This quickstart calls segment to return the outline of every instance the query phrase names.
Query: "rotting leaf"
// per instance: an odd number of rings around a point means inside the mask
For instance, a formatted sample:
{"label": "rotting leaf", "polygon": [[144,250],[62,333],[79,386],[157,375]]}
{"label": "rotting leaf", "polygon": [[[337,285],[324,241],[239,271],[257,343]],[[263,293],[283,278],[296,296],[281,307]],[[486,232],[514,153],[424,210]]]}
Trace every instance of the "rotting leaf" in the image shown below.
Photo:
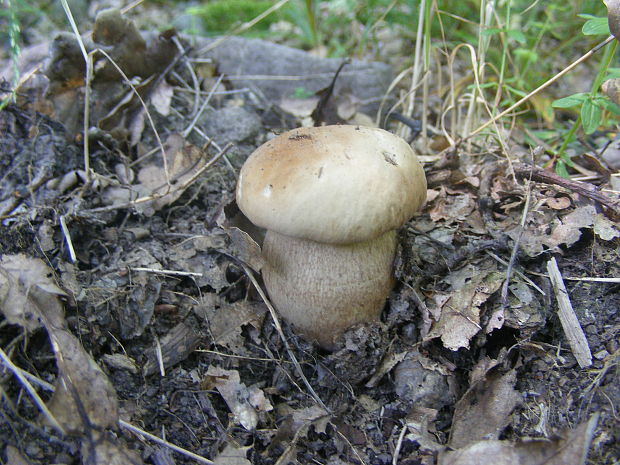
{"label": "rotting leaf", "polygon": [[504,440],[484,440],[475,442],[457,450],[440,453],[437,465],[541,465],[585,465],[588,451],[594,434],[599,415],[595,413],[588,421],[581,424],[574,429],[565,431],[559,439],[526,439],[515,442]]}
{"label": "rotting leaf", "polygon": [[6,460],[6,465],[33,465],[30,461],[26,459],[19,449],[11,445],[7,445],[5,450]]}
{"label": "rotting leaf", "polygon": [[497,266],[494,262],[487,261],[480,263],[475,266],[471,265],[455,271],[449,274],[443,281],[451,284],[450,292],[446,294],[437,293],[433,298],[434,303],[428,303],[429,311],[436,316],[440,312],[439,320],[434,324],[426,340],[440,337],[444,347],[454,351],[464,347],[469,347],[470,340],[482,329],[480,325],[480,308],[494,292],[500,288],[505,276],[500,272],[496,270]]}
{"label": "rotting leaf", "polygon": [[153,200],[135,205],[138,211],[145,212],[149,207],[156,211],[172,203],[180,197],[184,191],[185,186],[199,170],[203,168],[206,162],[204,151],[189,143],[179,134],[171,134],[165,142],[165,155],[167,163],[168,173],[163,162],[154,162],[143,167],[138,173],[139,183],[133,186],[134,190],[138,192],[140,196],[151,196],[158,197]]}
{"label": "rotting leaf", "polygon": [[65,294],[51,279],[52,271],[42,260],[19,255],[5,255],[0,262],[0,302],[2,311],[6,312],[7,307],[11,307],[11,316],[16,324],[20,324],[27,329],[35,329],[42,326],[47,330],[58,368],[54,393],[48,405],[53,416],[63,430],[80,436],[82,441],[83,463],[89,465],[132,464],[136,465],[142,463],[139,458],[119,445],[109,444],[108,452],[103,459],[100,449],[107,441],[100,439],[103,430],[116,427],[118,420],[118,403],[115,390],[106,375],[84,349],[78,339],[66,329],[63,308],[57,296]]}
{"label": "rotting leaf", "polygon": [[223,209],[217,219],[217,223],[224,231],[229,236],[231,243],[228,249],[233,256],[248,265],[257,272],[263,267],[264,263],[260,245],[263,241],[265,232],[251,223],[240,210],[234,200]]}
{"label": "rotting leaf", "polygon": [[[201,340],[200,334],[196,331],[194,326],[184,321],[178,324],[167,333],[159,342],[159,346],[161,350],[161,357],[164,368],[172,366],[186,359],[198,346]],[[147,355],[147,362],[144,367],[143,372],[147,376],[158,372],[160,368],[156,348],[152,348]]]}
{"label": "rotting leaf", "polygon": [[[22,254],[16,255],[5,255],[0,260],[0,309],[10,323],[19,325],[30,331],[39,328],[41,324],[41,314],[45,314],[48,321],[60,327],[64,319],[64,311],[57,297],[66,295],[64,291],[58,287],[52,278],[52,271],[41,259],[28,257]],[[40,299],[41,307],[36,307],[32,301],[32,293],[35,289],[48,297]]]}
{"label": "rotting leaf", "polygon": [[[563,245],[569,247],[576,243],[582,236],[581,228],[591,228],[596,220],[598,224],[593,231],[604,241],[608,237],[616,237],[617,227],[609,220],[597,218],[596,208],[592,205],[578,206],[571,212],[558,218],[548,210],[531,212],[525,228],[519,242],[521,249],[530,256],[537,256],[549,249],[554,250]],[[517,225],[506,231],[511,238],[516,239],[519,235],[520,229]]]}
{"label": "rotting leaf", "polygon": [[203,382],[205,389],[209,389],[216,388],[225,401],[234,417],[234,421],[246,429],[250,431],[255,429],[259,420],[258,411],[269,411],[273,409],[272,405],[264,395],[263,391],[256,387],[248,387],[240,381],[240,376],[238,371],[234,370],[227,370],[211,365],[208,370],[206,378]]}
{"label": "rotting leaf", "polygon": [[[207,320],[209,327],[209,332],[212,337],[214,343],[228,348],[236,354],[241,354],[245,353],[243,338],[241,332],[241,327],[247,324],[252,324],[259,327],[266,313],[266,307],[261,303],[252,303],[245,301],[230,303],[221,300],[216,302],[212,301],[199,306],[195,307],[194,311],[198,317]],[[213,300],[218,299],[214,295]]]}
{"label": "rotting leaf", "polygon": [[101,429],[115,427],[118,421],[118,405],[115,391],[107,377],[95,362],[86,352],[77,338],[66,330],[52,327],[47,327],[57,362],[59,373],[56,383],[56,388],[52,398],[49,403],[49,408],[64,429],[77,434],[90,432],[91,428]]}
{"label": "rotting leaf", "polygon": [[[146,102],[154,86],[161,82],[162,75],[178,51],[172,39],[173,34],[154,35],[148,40],[142,37],[134,23],[126,17],[117,9],[101,10],[97,15],[91,39],[84,38],[83,42],[87,52],[99,51],[92,54],[94,61],[94,77],[90,84],[91,88],[91,118],[101,128],[107,129],[119,138],[127,138],[127,128],[133,124],[132,120],[144,109],[135,92]],[[80,130],[84,80],[84,58],[75,36],[69,33],[61,33],[54,39],[51,49],[52,57],[45,72],[50,81],[48,95],[60,120],[71,134]],[[125,77],[130,80],[136,90],[129,89]],[[119,73],[118,69],[122,70],[124,77]]]}
{"label": "rotting leaf", "polygon": [[478,440],[486,438],[497,438],[503,429],[509,423],[511,413],[521,400],[521,394],[514,389],[516,378],[516,370],[511,370],[505,374],[490,370],[484,378],[472,385],[469,389],[457,403],[455,409],[449,443],[450,447],[457,449],[464,447]]}
{"label": "rotting leaf", "polygon": [[603,214],[598,213],[594,215],[593,222],[593,230],[597,236],[599,236],[602,240],[607,241],[620,237],[620,231],[618,228],[618,224],[611,221]]}
{"label": "rotting leaf", "polygon": [[438,413],[435,409],[418,406],[414,406],[405,419],[405,423],[408,431],[405,437],[407,440],[418,443],[421,450],[425,451],[436,452],[444,450],[446,446],[438,443],[436,434],[436,430],[434,424]]}
{"label": "rotting leaf", "polygon": [[253,446],[238,447],[232,444],[228,443],[225,447],[223,451],[218,454],[214,459],[214,465],[252,465],[250,461],[247,458],[247,453]]}

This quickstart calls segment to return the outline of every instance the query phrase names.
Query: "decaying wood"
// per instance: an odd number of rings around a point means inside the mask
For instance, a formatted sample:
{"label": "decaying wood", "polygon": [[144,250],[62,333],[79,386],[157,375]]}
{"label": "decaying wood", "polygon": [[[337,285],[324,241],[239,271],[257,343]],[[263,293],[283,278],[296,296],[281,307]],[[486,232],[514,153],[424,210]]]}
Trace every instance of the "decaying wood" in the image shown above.
{"label": "decaying wood", "polygon": [[576,359],[581,368],[592,366],[592,357],[588,342],[574,311],[556,261],[553,256],[547,263],[547,268],[552,284],[558,303],[558,315],[569,344]]}

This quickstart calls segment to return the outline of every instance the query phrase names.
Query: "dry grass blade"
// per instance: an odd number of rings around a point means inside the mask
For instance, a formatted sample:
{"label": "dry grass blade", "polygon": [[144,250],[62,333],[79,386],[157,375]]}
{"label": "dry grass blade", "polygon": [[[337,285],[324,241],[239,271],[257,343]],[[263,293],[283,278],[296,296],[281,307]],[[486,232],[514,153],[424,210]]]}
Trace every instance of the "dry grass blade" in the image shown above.
{"label": "dry grass blade", "polygon": [[1,347],[0,349],[0,358],[4,365],[11,371],[24,387],[26,389],[33,400],[45,417],[48,422],[64,435],[65,431],[52,413],[25,376],[20,368],[13,364],[13,363]]}

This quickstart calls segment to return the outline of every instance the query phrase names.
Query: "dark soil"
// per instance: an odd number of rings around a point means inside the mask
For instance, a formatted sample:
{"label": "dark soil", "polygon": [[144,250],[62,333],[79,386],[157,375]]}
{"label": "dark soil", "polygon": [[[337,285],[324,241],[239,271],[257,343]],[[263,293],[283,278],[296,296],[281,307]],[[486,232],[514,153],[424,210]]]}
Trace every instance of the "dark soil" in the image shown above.
{"label": "dark soil", "polygon": [[[221,159],[188,187],[176,201],[160,208],[142,209],[109,206],[102,198],[107,185],[100,179],[87,183],[81,174],[62,192],[48,182],[82,168],[82,147],[63,125],[24,107],[9,106],[0,112],[0,155],[2,216],[0,254],[23,254],[45,260],[68,295],[64,299],[67,326],[110,379],[120,402],[120,418],[198,455],[212,459],[230,446],[253,464],[300,463],[342,463],[391,464],[397,454],[399,464],[435,463],[437,451],[410,432],[412,413],[421,407],[437,411],[427,428],[437,445],[448,444],[456,401],[468,390],[471,371],[486,357],[497,361],[496,372],[516,371],[516,390],[522,398],[498,439],[549,438],[600,414],[587,464],[613,464],[619,461],[620,285],[616,283],[565,281],[572,303],[595,359],[589,369],[580,369],[565,339],[544,263],[554,253],[564,276],[620,277],[618,239],[606,242],[586,230],[578,242],[533,257],[521,254],[517,264],[544,292],[531,307],[539,320],[531,325],[507,325],[487,335],[478,332],[468,347],[453,351],[444,347],[439,338],[423,338],[425,322],[419,300],[429,302],[437,292],[449,292],[442,278],[454,270],[493,263],[486,250],[507,259],[515,243],[500,234],[474,232],[462,221],[429,223],[431,204],[403,231],[397,283],[379,323],[349,331],[342,349],[329,354],[300,339],[284,323],[284,333],[310,385],[331,413],[326,418],[311,411],[318,405],[294,367],[272,319],[249,279],[229,237],[216,221],[234,198],[235,176],[250,147],[256,147],[269,135],[265,129],[237,143],[247,148],[229,151],[230,164]],[[1,370],[0,444],[15,446],[31,463],[54,464],[100,463],[80,458],[81,437],[63,436],[40,422],[40,411],[8,369]],[[0,346],[18,367],[53,385],[58,372],[47,334],[42,328],[31,333],[0,319]],[[234,417],[207,372],[212,367],[238,372],[242,384],[262,391],[273,408],[257,407],[258,428],[246,430]],[[120,444],[137,451],[146,463],[193,463],[197,462],[120,428],[108,433]],[[121,141],[110,144],[102,137],[91,144],[93,170],[104,177],[114,176],[116,164],[141,155]],[[415,352],[434,368],[398,365],[398,356]],[[483,326],[501,300],[499,290],[481,305]],[[158,122],[162,138],[181,129],[171,117]],[[249,316],[232,320],[224,332],[214,322],[240,311]],[[443,231],[454,235],[448,246],[425,239]],[[71,263],[67,238],[60,225],[61,216],[67,225],[77,260]],[[499,206],[508,195],[490,207],[496,221],[507,218]],[[193,275],[168,275],[133,268],[201,273]],[[246,108],[260,118],[274,116],[246,102]],[[429,177],[444,170],[438,162],[425,167]],[[158,345],[162,350],[164,373],[160,372]],[[52,394],[42,389],[39,393],[46,402]],[[213,104],[216,109],[227,105],[224,98]],[[480,166],[493,160],[480,156]],[[430,243],[433,254],[420,249]],[[119,354],[128,365],[110,357]],[[464,190],[476,197],[475,187]],[[458,161],[449,169],[460,170]],[[210,147],[207,158],[217,152]]]}

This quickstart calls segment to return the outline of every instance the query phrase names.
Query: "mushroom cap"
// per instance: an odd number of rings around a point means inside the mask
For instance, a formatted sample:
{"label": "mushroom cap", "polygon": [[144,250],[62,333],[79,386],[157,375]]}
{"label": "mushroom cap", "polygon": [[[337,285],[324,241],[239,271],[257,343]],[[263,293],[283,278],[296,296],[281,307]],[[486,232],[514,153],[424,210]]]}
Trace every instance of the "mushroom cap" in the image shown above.
{"label": "mushroom cap", "polygon": [[288,236],[325,243],[344,244],[370,240],[390,230],[399,228],[414,215],[426,198],[426,181],[423,169],[410,146],[402,139],[382,129],[348,125],[293,129],[265,143],[250,155],[241,170],[237,187],[236,198],[241,211],[256,225]]}

